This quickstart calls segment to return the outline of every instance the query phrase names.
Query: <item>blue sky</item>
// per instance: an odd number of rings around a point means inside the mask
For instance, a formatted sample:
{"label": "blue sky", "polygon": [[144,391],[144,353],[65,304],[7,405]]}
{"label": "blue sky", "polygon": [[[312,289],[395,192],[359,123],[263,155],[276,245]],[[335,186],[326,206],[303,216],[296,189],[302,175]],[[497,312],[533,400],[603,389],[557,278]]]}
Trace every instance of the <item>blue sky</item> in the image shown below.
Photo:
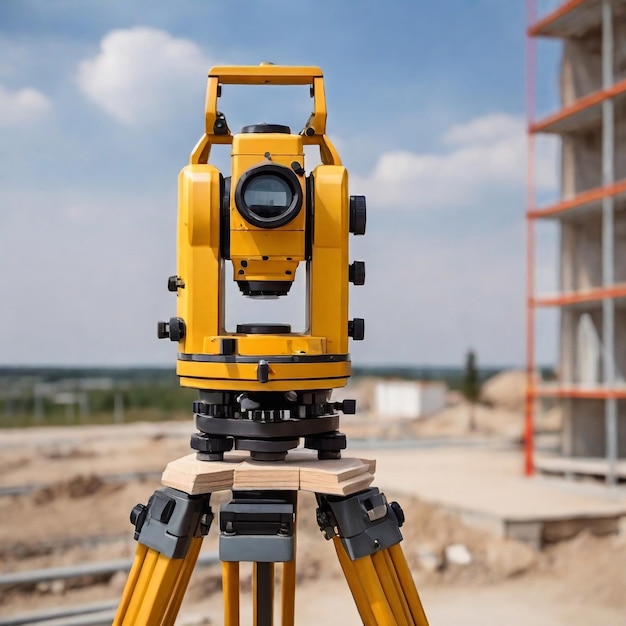
{"label": "blue sky", "polygon": [[[243,1],[1,0],[0,5],[0,263],[5,279],[0,317],[0,364],[173,364],[175,346],[155,340],[155,322],[175,314],[175,302],[164,281],[175,269],[176,176],[203,130],[203,103],[207,69],[214,64],[255,64],[266,59],[275,63],[320,65],[324,71],[329,111],[328,130],[351,173],[351,192],[368,195],[368,235],[353,240],[353,257],[367,261],[367,285],[352,289],[351,314],[367,318],[366,341],[353,344],[353,360],[362,363],[459,364],[471,346],[483,364],[521,364],[524,357],[524,187],[525,165],[523,66],[524,2],[495,0],[395,1]],[[299,88],[225,88],[221,104],[231,128],[262,121],[290,124],[295,132],[303,125],[311,106],[307,94]],[[556,146],[546,145],[538,154],[540,191],[547,197],[557,191]],[[555,273],[551,231],[547,227],[538,276],[540,286],[553,287]],[[550,362],[556,350],[554,319],[549,316],[539,339],[538,358]],[[541,107],[557,105],[549,86],[556,83],[556,74],[544,73]],[[243,298],[232,298],[232,314],[242,322],[252,314]],[[287,298],[279,314],[297,320],[301,303]],[[216,164],[226,169],[227,154],[220,154]]]}

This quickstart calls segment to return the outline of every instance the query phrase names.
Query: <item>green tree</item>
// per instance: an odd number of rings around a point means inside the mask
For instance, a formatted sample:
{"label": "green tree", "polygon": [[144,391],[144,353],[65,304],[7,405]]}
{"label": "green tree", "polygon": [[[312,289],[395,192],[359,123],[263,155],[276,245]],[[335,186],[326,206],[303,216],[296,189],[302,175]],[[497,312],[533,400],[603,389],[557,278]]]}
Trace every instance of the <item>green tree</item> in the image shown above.
{"label": "green tree", "polygon": [[471,349],[467,352],[465,366],[461,388],[462,393],[470,404],[469,428],[472,432],[476,430],[476,404],[478,400],[480,392],[480,386],[475,352]]}

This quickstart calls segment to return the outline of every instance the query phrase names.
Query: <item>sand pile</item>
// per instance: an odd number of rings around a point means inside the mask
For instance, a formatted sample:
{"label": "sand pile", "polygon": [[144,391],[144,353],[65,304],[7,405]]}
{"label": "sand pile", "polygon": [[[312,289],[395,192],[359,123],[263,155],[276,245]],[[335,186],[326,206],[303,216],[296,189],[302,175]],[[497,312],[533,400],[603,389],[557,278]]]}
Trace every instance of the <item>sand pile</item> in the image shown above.
{"label": "sand pile", "polygon": [[423,437],[456,436],[462,436],[472,432],[476,434],[498,436],[515,439],[519,439],[523,432],[523,419],[520,414],[479,404],[472,406],[467,400],[447,408],[432,416],[414,421],[412,425],[412,430],[415,435]]}
{"label": "sand pile", "polygon": [[510,370],[501,372],[488,380],[482,385],[480,396],[480,401],[486,405],[493,408],[502,409],[515,413],[523,413],[525,406],[526,380],[526,373],[521,370]]}

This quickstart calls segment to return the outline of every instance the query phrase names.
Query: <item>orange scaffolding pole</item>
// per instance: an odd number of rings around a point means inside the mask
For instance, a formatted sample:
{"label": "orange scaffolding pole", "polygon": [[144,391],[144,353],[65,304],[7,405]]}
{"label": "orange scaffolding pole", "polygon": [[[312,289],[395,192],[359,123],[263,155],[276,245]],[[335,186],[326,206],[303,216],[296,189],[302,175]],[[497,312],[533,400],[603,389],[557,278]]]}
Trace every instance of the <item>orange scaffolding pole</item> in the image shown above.
{"label": "orange scaffolding pole", "polygon": [[606,298],[615,299],[626,297],[626,284],[619,284],[612,287],[601,287],[582,291],[567,293],[561,293],[553,295],[547,295],[535,298],[533,303],[535,307],[564,306],[583,303],[600,301]]}
{"label": "orange scaffolding pole", "polygon": [[533,120],[531,127],[531,132],[550,132],[553,125],[557,123],[572,117],[581,112],[593,107],[597,107],[606,100],[620,96],[626,93],[626,80],[622,80],[605,89],[601,89],[580,98],[570,105],[560,109],[547,117],[535,122]]}
{"label": "orange scaffolding pole", "polygon": [[534,279],[535,235],[534,220],[532,216],[536,204],[535,191],[535,164],[534,160],[535,144],[534,135],[531,130],[535,114],[535,44],[534,39],[530,34],[530,29],[536,18],[536,6],[534,0],[526,0],[527,26],[525,64],[526,94],[527,136],[527,165],[526,230],[527,257],[526,296],[526,357],[527,361],[526,372],[525,422],[524,437],[524,474],[531,477],[534,473],[534,379],[535,357],[534,350],[535,344]]}
{"label": "orange scaffolding pole", "polygon": [[[532,22],[529,19],[527,31],[528,35],[535,36],[545,27],[586,2],[588,0],[566,0],[558,8],[538,21],[536,19],[535,3],[533,1],[533,7]],[[529,4],[530,0],[527,0],[527,5]]]}
{"label": "orange scaffolding pole", "polygon": [[577,194],[572,198],[560,201],[549,206],[542,207],[532,211],[530,216],[534,218],[546,218],[560,214],[570,210],[581,208],[585,206],[600,202],[606,197],[617,197],[626,194],[626,180],[620,180],[614,184],[598,187],[581,192]]}
{"label": "orange scaffolding pole", "polygon": [[626,388],[586,388],[562,386],[561,385],[555,386],[545,385],[536,387],[535,392],[536,396],[559,398],[596,399],[600,400],[613,399],[626,399]]}

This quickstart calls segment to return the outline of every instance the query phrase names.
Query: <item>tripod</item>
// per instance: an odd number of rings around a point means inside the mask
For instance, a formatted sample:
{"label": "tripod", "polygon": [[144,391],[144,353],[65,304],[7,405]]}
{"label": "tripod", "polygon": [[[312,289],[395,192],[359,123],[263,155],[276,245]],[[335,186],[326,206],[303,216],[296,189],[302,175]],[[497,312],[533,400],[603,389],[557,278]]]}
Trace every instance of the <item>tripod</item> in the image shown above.
{"label": "tripod", "polygon": [[429,626],[400,543],[402,537],[399,529],[405,518],[397,502],[388,503],[384,494],[370,486],[376,463],[352,458],[320,459],[310,450],[293,450],[284,460],[273,463],[244,458],[236,453],[208,463],[191,455],[169,463],[161,479],[165,487],[154,492],[147,505],[136,505],[131,514],[138,546],[113,626],[170,626],[174,624],[202,544],[213,519],[210,503],[211,492],[232,489],[234,499],[220,510],[219,554],[221,559],[225,626],[239,626],[239,562],[253,562],[254,626],[272,626],[274,610],[274,566],[282,562],[281,626],[294,625],[296,574],[296,511],[298,491],[314,491],[318,505],[316,518],[324,537],[332,541],[361,619],[366,626],[388,625]]}
{"label": "tripod", "polygon": [[[365,625],[428,625],[400,545],[403,510],[372,486],[374,463],[340,457],[347,441],[339,429],[339,413],[354,414],[355,401],[330,402],[332,390],[345,386],[351,374],[349,340],[364,340],[365,319],[349,317],[349,284],[365,284],[365,262],[349,260],[349,236],[366,234],[366,197],[348,194],[348,173],[326,133],[327,110],[323,74],[319,67],[262,65],[258,66],[220,66],[209,69],[204,132],[179,176],[177,274],[168,278],[168,288],[177,297],[176,316],[158,323],[158,337],[178,343],[177,372],[182,386],[200,390],[193,408],[198,432],[190,438],[195,454],[170,463],[163,476],[164,488],[154,492],[147,505],[136,505],[131,514],[138,546],[114,626],[171,626],[175,621],[204,537],[213,521],[210,493],[229,489],[234,499],[220,510],[219,550],[223,568],[225,626],[239,625],[239,562],[253,562],[255,626],[270,626],[273,622],[274,566],[282,562],[282,626],[294,624],[295,588],[296,501],[299,490],[316,493],[318,525],[326,538],[332,541],[361,617]],[[246,126],[233,135],[218,104],[224,85],[307,85],[314,109],[298,135],[286,125],[265,123]],[[238,323],[234,332],[227,330],[225,280],[227,265],[243,297],[262,299],[287,297],[297,273],[306,273],[306,330],[294,333],[289,323]],[[230,175],[224,176],[209,160],[212,145],[231,145]],[[305,147],[318,147],[321,163],[306,174]],[[250,452],[245,460],[231,450]],[[306,450],[297,449],[302,438]]]}

